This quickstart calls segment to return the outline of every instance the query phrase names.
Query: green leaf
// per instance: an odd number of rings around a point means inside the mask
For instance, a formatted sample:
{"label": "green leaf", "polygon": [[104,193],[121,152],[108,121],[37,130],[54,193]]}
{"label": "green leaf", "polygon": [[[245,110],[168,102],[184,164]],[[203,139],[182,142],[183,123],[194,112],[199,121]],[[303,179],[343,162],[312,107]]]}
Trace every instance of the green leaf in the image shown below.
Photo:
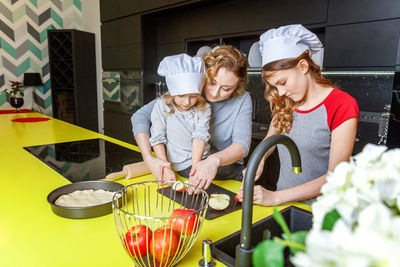
{"label": "green leaf", "polygon": [[284,245],[283,245],[272,240],[264,240],[257,245],[253,252],[252,256],[252,260],[254,267],[284,267],[284,257],[283,253],[284,249]]}
{"label": "green leaf", "polygon": [[339,213],[338,213],[336,209],[334,209],[325,215],[322,226],[322,230],[326,230],[331,231],[337,220],[341,217]]}
{"label": "green leaf", "polygon": [[[301,251],[305,251],[305,240],[307,236],[308,232],[309,231],[298,231],[294,233],[292,233],[292,237],[294,242],[289,242],[285,243],[290,249],[292,254],[294,255],[298,252]],[[288,240],[287,236],[288,235],[284,234],[282,235],[284,239]]]}
{"label": "green leaf", "polygon": [[276,206],[274,206],[273,209],[273,216],[274,218],[280,226],[285,234],[287,235],[289,241],[293,241],[289,228],[286,223],[286,222],[280,212],[278,211]]}

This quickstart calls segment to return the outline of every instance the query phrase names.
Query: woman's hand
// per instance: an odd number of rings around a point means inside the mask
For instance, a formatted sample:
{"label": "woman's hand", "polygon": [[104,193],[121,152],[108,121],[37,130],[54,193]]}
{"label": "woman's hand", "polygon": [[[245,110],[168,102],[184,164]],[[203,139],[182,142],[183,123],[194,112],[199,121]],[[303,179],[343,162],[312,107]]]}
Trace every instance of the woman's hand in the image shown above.
{"label": "woman's hand", "polygon": [[[266,161],[262,160],[261,160],[258,166],[255,176],[254,181],[257,181],[261,176],[263,172],[264,168],[264,162]],[[244,179],[246,174],[247,168],[246,168],[242,171],[243,177],[243,181]]]}
{"label": "woman's hand", "polygon": [[[172,177],[170,172],[168,171],[164,171],[168,169],[172,171],[172,166],[170,162],[157,158],[155,158],[151,156],[152,157],[146,158],[145,162],[147,166],[150,170],[154,177],[159,181],[163,181],[165,177],[164,176],[166,173],[171,180],[171,176]],[[174,176],[175,178],[175,174],[174,172]]]}
{"label": "woman's hand", "polygon": [[[219,165],[219,160],[218,158],[211,155],[205,159],[200,161],[193,165],[189,175],[189,184],[196,186],[205,190],[208,188],[215,177],[216,176]],[[188,188],[188,194],[192,194],[194,190],[192,188]]]}
{"label": "woman's hand", "polygon": [[[254,185],[253,202],[255,204],[257,204],[265,206],[269,206],[278,205],[280,204],[277,196],[277,192],[268,190],[263,187],[259,185],[255,186]],[[243,185],[242,185],[237,195],[239,201],[243,203]]]}

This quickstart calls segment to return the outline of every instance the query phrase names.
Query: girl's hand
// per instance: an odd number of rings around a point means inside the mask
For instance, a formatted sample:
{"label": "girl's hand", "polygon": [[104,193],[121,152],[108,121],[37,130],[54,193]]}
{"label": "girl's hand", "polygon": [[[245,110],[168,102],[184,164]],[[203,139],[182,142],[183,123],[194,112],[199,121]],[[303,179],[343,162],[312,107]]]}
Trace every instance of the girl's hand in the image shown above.
{"label": "girl's hand", "polygon": [[[263,160],[261,160],[258,166],[255,176],[254,181],[256,181],[260,178],[262,174],[264,169],[264,165],[265,161]],[[243,177],[243,181],[244,179],[246,174],[247,168],[246,168],[242,171]]]}
{"label": "girl's hand", "polygon": [[147,166],[150,170],[153,175],[158,181],[162,181],[164,177],[163,176],[163,168],[167,169],[167,168],[171,170],[172,172],[172,166],[170,162],[158,158],[150,157],[146,159],[145,162]]}
{"label": "girl's hand", "polygon": [[176,181],[176,175],[174,171],[170,168],[166,167],[163,167],[163,172],[162,181]]}
{"label": "girl's hand", "polygon": [[[265,206],[269,206],[278,205],[280,204],[277,198],[277,192],[268,190],[263,187],[259,185],[258,185],[254,187],[253,199],[253,203]],[[243,185],[242,185],[239,192],[238,191],[237,197],[240,202],[243,202]]]}
{"label": "girl's hand", "polygon": [[[189,175],[189,184],[196,186],[205,190],[208,188],[215,177],[216,176],[219,165],[219,159],[216,157],[209,156],[209,157],[205,159],[200,161],[193,165],[191,171]],[[188,193],[191,194],[195,191],[193,189],[189,187],[188,189]]]}

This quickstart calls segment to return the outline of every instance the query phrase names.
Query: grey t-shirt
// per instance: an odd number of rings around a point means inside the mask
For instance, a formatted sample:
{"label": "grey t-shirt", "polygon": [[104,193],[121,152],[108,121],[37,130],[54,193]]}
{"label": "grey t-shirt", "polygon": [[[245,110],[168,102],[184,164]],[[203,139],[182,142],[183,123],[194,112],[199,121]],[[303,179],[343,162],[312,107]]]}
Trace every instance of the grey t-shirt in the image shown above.
{"label": "grey t-shirt", "polygon": [[[207,103],[204,111],[200,111],[194,108],[185,112],[180,112],[174,105],[174,112],[169,114],[170,108],[166,105],[165,100],[163,97],[157,99],[151,114],[151,123],[152,121],[150,144],[152,146],[159,144],[165,144],[167,149],[167,155],[169,160],[173,165],[174,170],[180,171],[185,169],[192,165],[192,139],[200,139],[206,142],[209,140],[209,124],[211,113],[211,107]],[[208,155],[210,146],[207,142],[202,157],[203,159]]]}
{"label": "grey t-shirt", "polygon": [[[209,103],[212,111],[210,123],[210,138],[209,143],[211,146],[211,152],[221,151],[234,143],[240,144],[242,146],[244,153],[244,157],[246,157],[250,149],[252,125],[252,103],[250,94],[247,92],[224,101]],[[154,100],[147,104],[140,109],[131,117],[132,127],[134,135],[141,133],[146,133],[150,135],[150,131],[151,113],[156,101]]]}
{"label": "grey t-shirt", "polygon": [[[331,134],[333,130],[347,120],[354,117],[358,119],[359,113],[357,102],[348,94],[338,89],[334,88],[324,101],[315,107],[307,111],[296,111],[292,112],[293,118],[292,128],[287,135],[295,142],[300,152],[302,168],[302,173],[298,174],[293,174],[290,155],[286,147],[282,145],[277,145],[280,161],[280,170],[279,179],[277,183],[277,190],[280,190],[294,187],[315,179],[327,173],[329,164],[329,160],[331,140]],[[309,205],[314,199],[302,201]]]}

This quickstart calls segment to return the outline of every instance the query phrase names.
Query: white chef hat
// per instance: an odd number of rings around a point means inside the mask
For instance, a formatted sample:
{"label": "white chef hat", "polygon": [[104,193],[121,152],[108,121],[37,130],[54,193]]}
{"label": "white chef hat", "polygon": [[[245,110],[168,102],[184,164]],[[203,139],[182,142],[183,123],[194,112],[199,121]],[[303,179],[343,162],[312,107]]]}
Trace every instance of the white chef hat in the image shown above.
{"label": "white chef hat", "polygon": [[158,74],[166,77],[166,82],[170,95],[172,96],[196,93],[201,93],[204,83],[204,74],[205,74],[203,61],[199,56],[192,57],[186,54],[177,54],[179,55],[168,56],[163,59],[160,63],[158,69]]}
{"label": "white chef hat", "polygon": [[[321,51],[323,46],[317,36],[300,24],[294,24],[280,27],[276,29],[271,29],[261,35],[259,43],[262,57],[262,66],[271,62],[281,59],[299,57],[304,51],[308,50],[311,57],[314,59],[313,55]],[[319,55],[320,60],[313,60],[317,64],[322,65],[321,55]]]}

